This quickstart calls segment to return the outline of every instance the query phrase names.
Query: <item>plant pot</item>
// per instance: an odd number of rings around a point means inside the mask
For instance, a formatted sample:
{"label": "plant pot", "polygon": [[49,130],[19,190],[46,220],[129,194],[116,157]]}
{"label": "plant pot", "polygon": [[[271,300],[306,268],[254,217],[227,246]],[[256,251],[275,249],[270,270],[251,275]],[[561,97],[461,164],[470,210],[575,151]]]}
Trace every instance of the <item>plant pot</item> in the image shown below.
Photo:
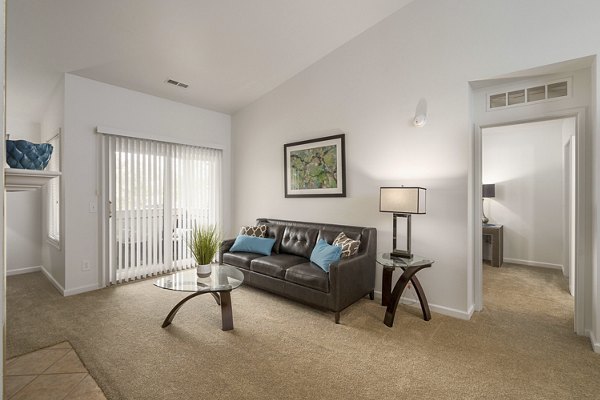
{"label": "plant pot", "polygon": [[212,264],[204,264],[202,265],[197,265],[197,275],[201,277],[206,277],[210,275],[212,270],[211,265]]}

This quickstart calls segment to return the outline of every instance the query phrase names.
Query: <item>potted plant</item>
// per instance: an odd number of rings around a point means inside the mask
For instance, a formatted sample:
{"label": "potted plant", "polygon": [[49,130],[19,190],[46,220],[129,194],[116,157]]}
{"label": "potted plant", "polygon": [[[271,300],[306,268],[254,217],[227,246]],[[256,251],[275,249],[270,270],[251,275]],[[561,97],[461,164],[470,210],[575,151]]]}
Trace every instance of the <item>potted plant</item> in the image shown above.
{"label": "potted plant", "polygon": [[192,229],[190,241],[188,243],[188,247],[192,254],[197,265],[197,274],[207,274],[211,272],[211,265],[220,246],[220,236],[217,230],[217,226],[213,226],[203,227],[198,227],[196,226]]}

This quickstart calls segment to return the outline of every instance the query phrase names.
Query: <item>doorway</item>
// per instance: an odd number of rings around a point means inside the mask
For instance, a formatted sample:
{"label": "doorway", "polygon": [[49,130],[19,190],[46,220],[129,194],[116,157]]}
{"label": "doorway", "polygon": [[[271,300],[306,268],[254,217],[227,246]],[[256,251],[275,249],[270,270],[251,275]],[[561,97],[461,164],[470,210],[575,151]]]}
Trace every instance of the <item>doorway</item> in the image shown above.
{"label": "doorway", "polygon": [[193,258],[188,245],[193,229],[208,226],[222,226],[220,205],[221,193],[220,182],[222,163],[222,150],[122,136],[107,133],[102,136],[102,152],[99,169],[103,171],[102,188],[102,202],[107,207],[102,207],[99,217],[102,230],[100,252],[103,258],[101,265],[106,266],[100,273],[105,286],[147,277],[194,266]]}
{"label": "doorway", "polygon": [[[575,293],[575,264],[576,242],[575,228],[576,206],[576,118],[568,117],[482,128],[482,214],[483,228],[482,253],[484,261],[484,279],[505,279],[514,276],[531,296],[539,295],[571,302],[566,294],[569,290],[569,279],[572,287],[571,294]],[[537,285],[541,281],[548,281],[548,285],[538,292]],[[486,280],[486,294],[495,291]],[[505,269],[500,275],[499,268]]]}
{"label": "doorway", "polygon": [[[475,126],[474,147],[474,163],[471,177],[473,206],[472,207],[474,268],[474,297],[475,309],[479,311],[483,309],[483,248],[481,215],[483,211],[482,204],[482,191],[483,175],[483,154],[482,150],[483,134],[487,129],[504,127],[555,120],[571,121],[571,129],[569,134],[565,133],[567,140],[563,145],[568,147],[570,154],[568,161],[570,178],[568,182],[570,189],[569,217],[563,214],[567,212],[564,206],[560,214],[554,217],[562,219],[564,229],[559,229],[563,238],[560,247],[569,249],[569,256],[573,261],[569,263],[569,271],[574,268],[574,273],[569,273],[573,281],[574,297],[574,329],[577,334],[584,335],[584,290],[585,274],[583,270],[585,253],[585,242],[579,239],[584,237],[585,217],[585,192],[584,161],[585,149],[581,143],[584,143],[585,109],[581,108],[567,112],[560,112],[550,113],[540,118],[503,122],[481,126]],[[564,253],[560,264],[554,265],[563,267]],[[570,223],[564,225],[566,218],[570,218]],[[568,150],[561,146],[561,154]],[[566,244],[567,239],[571,242]]]}

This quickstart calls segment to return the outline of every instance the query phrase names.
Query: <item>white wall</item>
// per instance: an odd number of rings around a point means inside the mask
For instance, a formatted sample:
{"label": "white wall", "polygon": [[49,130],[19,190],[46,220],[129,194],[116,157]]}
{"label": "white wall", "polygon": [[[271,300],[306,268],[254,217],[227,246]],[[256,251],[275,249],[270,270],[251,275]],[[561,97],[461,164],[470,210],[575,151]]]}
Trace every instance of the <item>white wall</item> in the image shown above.
{"label": "white wall", "polygon": [[[66,272],[65,291],[69,294],[98,287],[100,274],[98,263],[98,214],[88,212],[89,202],[98,200],[98,151],[99,135],[95,133],[99,125],[143,134],[149,138],[170,138],[201,146],[217,146],[223,149],[223,205],[225,226],[231,226],[230,210],[231,206],[231,119],[229,115],[198,108],[68,74],[65,74],[65,118],[63,144],[63,174],[65,193],[65,224]],[[84,259],[90,262],[91,270],[83,272],[80,265]]]}
{"label": "white wall", "polygon": [[[5,200],[5,196],[0,196],[0,233],[0,271],[5,277],[6,271],[6,238],[5,217],[6,213]],[[5,33],[6,22],[5,7],[0,7],[0,81],[4,87],[6,83],[5,80],[5,56],[6,52]],[[0,343],[5,343],[4,333],[6,328],[6,292],[5,287],[6,279],[2,278],[0,284],[0,320],[2,327],[0,330]],[[0,132],[5,131],[5,96],[0,96]],[[5,142],[3,139],[0,144],[0,158],[4,161],[0,164],[4,165],[6,157]],[[0,349],[0,360],[4,360],[4,344]],[[0,376],[4,376],[4,361],[0,365]],[[4,174],[0,174],[0,185],[4,188]],[[0,388],[0,392],[4,394],[4,384],[2,383]]]}
{"label": "white wall", "polygon": [[37,143],[41,140],[40,131],[41,128],[39,122],[23,120],[18,118],[14,118],[8,115],[7,114],[6,121],[6,133],[10,135],[10,140],[27,140]]}
{"label": "white wall", "polygon": [[[65,281],[65,260],[64,239],[65,235],[64,226],[65,217],[64,208],[61,209],[60,222],[60,243],[58,247],[53,243],[48,242],[47,211],[47,206],[46,202],[48,198],[46,188],[42,188],[42,229],[40,233],[42,244],[42,250],[43,268],[45,273],[56,287],[60,290],[64,289]],[[41,126],[41,133],[42,141],[46,141],[55,136],[62,128],[64,124],[64,80],[60,80],[55,88],[45,111],[42,117]],[[61,176],[60,201],[64,205],[64,187]],[[54,154],[62,157],[64,151],[61,146],[60,153]]]}
{"label": "white wall", "polygon": [[482,163],[483,183],[495,183],[497,197],[486,199],[484,208],[491,223],[502,224],[504,232],[504,261],[522,264],[560,268],[563,262],[563,175],[563,119],[483,129],[482,154]]}
{"label": "white wall", "polygon": [[42,225],[41,195],[40,190],[33,192],[14,192],[6,194],[6,206],[7,210],[6,227],[6,234],[7,248],[6,252],[7,262],[7,272],[9,275],[18,273],[31,272],[32,268],[39,268],[42,264],[42,254],[41,250],[42,246],[40,234]]}
{"label": "white wall", "polygon": [[[6,194],[6,206],[7,210],[6,227],[6,233],[7,249],[6,253],[7,265],[7,273],[12,274],[24,271],[28,271],[33,267],[38,267],[42,265],[41,238],[40,234],[42,227],[41,202],[41,190],[27,192],[12,192]],[[10,134],[10,140],[26,140],[36,143],[40,143],[41,139],[39,123],[21,120],[7,116],[6,123],[6,132]]]}
{"label": "white wall", "polygon": [[[421,0],[414,2],[333,52],[256,102],[235,114],[233,119],[234,187],[234,227],[252,222],[256,217],[265,216],[375,226],[378,230],[380,252],[391,248],[391,216],[378,213],[378,187],[385,185],[420,185],[428,188],[427,214],[413,217],[413,251],[437,260],[433,268],[420,272],[420,279],[435,310],[467,318],[474,307],[468,267],[468,178],[472,125],[468,82],[598,53],[600,45],[597,41],[581,39],[599,37],[600,27],[591,16],[600,15],[600,3],[587,1],[541,1]],[[284,199],[283,194],[283,143],[321,136],[321,132],[336,128],[347,132],[347,169],[348,197],[343,199]],[[427,99],[429,122],[423,129],[412,128],[410,121],[420,98]],[[262,196],[245,196],[252,192]]]}

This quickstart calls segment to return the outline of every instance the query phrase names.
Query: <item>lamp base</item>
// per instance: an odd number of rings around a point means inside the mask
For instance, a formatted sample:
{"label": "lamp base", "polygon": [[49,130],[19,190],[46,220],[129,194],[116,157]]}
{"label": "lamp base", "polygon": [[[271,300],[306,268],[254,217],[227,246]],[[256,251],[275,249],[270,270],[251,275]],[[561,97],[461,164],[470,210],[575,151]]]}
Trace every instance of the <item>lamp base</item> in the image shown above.
{"label": "lamp base", "polygon": [[484,198],[482,198],[482,222],[483,224],[487,224],[489,221],[488,217],[485,215],[484,204]]}
{"label": "lamp base", "polygon": [[[392,251],[389,256],[392,258],[399,258],[410,259],[412,258],[411,247],[411,214],[405,213],[393,213],[393,242]],[[397,218],[406,218],[406,250],[401,250],[397,249]]]}
{"label": "lamp base", "polygon": [[412,259],[414,255],[407,251],[397,250],[395,250],[390,253],[390,257],[393,258],[395,258]]}

